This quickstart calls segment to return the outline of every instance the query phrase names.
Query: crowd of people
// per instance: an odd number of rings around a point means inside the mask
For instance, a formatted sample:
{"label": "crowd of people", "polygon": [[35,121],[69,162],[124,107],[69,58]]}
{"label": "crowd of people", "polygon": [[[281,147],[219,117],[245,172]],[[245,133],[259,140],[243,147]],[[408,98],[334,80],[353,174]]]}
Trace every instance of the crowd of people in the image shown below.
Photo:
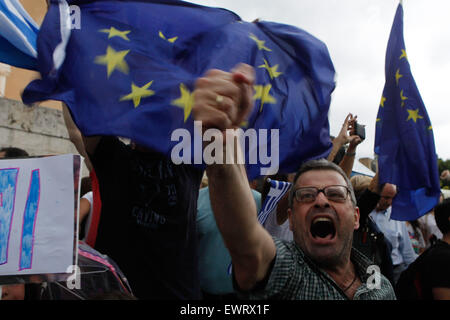
{"label": "crowd of people", "polygon": [[[85,299],[219,300],[259,299],[263,300],[282,299],[388,300],[399,299],[450,299],[450,200],[443,198],[434,210],[416,221],[397,221],[390,218],[392,202],[397,192],[395,184],[378,184],[378,172],[372,177],[355,174],[352,170],[358,146],[364,139],[355,132],[357,117],[350,114],[345,118],[342,129],[336,137],[332,137],[333,147],[327,159],[306,161],[297,172],[276,175],[269,178],[292,183],[290,190],[278,203],[263,226],[258,220],[257,214],[268,195],[267,176],[249,182],[243,165],[235,161],[209,165],[205,172],[190,165],[176,165],[168,158],[133,142],[126,144],[119,137],[101,136],[84,137],[72,120],[68,109],[64,106],[63,111],[70,138],[84,159],[91,175],[84,180],[80,203],[81,242],[86,252],[90,250],[116,266],[117,273],[98,282],[102,288],[75,292],[73,296]],[[250,112],[253,102],[254,69],[247,65],[238,65],[232,72],[213,70],[196,82],[193,118],[203,123],[203,129],[214,128],[222,130],[227,139],[237,139],[231,132],[225,133],[225,129],[238,127]],[[2,299],[49,299],[50,285],[39,285],[39,290],[31,290],[31,283],[2,286]],[[0,158],[12,158],[28,156],[14,148],[0,149]],[[91,276],[82,274],[87,284]],[[226,153],[224,147],[224,157],[237,157]]]}

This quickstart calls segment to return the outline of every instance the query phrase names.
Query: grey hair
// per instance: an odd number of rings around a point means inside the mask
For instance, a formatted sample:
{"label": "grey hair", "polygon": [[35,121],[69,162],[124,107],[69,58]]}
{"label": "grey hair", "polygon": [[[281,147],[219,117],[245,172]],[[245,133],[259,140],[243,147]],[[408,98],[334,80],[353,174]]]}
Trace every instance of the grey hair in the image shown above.
{"label": "grey hair", "polygon": [[338,172],[344,179],[350,191],[351,201],[356,208],[357,203],[355,195],[351,181],[340,167],[334,163],[329,161],[325,159],[321,159],[317,160],[310,160],[303,164],[296,174],[290,190],[288,200],[289,208],[293,208],[293,203],[295,190],[294,186],[299,177],[304,173],[308,171],[315,170],[330,170]]}

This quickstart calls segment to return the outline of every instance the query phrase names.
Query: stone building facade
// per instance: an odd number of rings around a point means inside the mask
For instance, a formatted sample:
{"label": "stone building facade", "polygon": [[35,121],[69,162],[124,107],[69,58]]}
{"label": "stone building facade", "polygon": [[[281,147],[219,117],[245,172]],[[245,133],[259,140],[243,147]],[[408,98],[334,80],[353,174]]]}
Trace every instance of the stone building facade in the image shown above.
{"label": "stone building facade", "polygon": [[[69,139],[67,130],[64,121],[62,111],[57,109],[35,106],[30,107],[25,105],[21,102],[4,98],[0,98],[0,148],[9,147],[16,147],[24,149],[32,156],[47,155],[70,154],[78,154],[77,150]],[[82,176],[89,175],[85,167],[83,169]]]}

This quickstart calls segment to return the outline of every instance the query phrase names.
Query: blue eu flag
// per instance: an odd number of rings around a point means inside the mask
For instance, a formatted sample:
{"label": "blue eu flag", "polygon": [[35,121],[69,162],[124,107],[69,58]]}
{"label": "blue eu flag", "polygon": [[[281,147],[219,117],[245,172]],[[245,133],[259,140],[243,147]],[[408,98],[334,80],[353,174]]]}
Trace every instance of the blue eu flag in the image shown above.
{"label": "blue eu flag", "polygon": [[414,220],[428,212],[437,204],[440,193],[440,185],[432,126],[419,92],[411,73],[403,37],[403,9],[401,4],[398,5],[387,48],[385,71],[386,81],[377,117],[375,147],[375,152],[378,156],[379,172],[380,183],[391,183],[397,185],[398,192],[393,202],[391,217],[396,220],[409,221]]}
{"label": "blue eu flag", "polygon": [[265,138],[245,152],[249,179],[257,177],[265,161],[252,162],[253,155],[272,150],[272,142],[278,146],[280,171],[295,172],[302,161],[327,156],[331,148],[329,133],[328,113],[332,92],[335,86],[333,66],[326,45],[306,32],[291,26],[268,22],[247,23],[228,10],[197,5],[182,1],[146,1],[142,0],[126,1],[52,0],[38,37],[38,67],[42,78],[29,84],[22,97],[26,104],[47,99],[60,100],[67,104],[75,122],[85,136],[110,135],[126,137],[140,144],[169,156],[179,140],[172,141],[171,136],[175,129],[186,129],[194,136],[194,122],[192,117],[193,91],[196,79],[212,68],[228,71],[241,62],[253,66],[257,72],[254,90],[255,105],[248,119],[241,126],[243,130],[254,129],[260,134],[261,129],[279,129],[279,142],[268,132]]}

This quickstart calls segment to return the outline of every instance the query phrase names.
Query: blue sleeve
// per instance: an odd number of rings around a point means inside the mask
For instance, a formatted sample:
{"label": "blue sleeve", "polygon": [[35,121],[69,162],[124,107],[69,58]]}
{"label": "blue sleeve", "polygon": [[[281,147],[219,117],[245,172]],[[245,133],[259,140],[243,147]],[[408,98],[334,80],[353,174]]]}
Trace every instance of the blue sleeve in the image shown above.
{"label": "blue sleeve", "polygon": [[260,193],[257,191],[256,190],[252,190],[253,195],[257,208],[257,210],[258,214],[261,209],[261,193]]}
{"label": "blue sleeve", "polygon": [[402,225],[401,231],[402,235],[402,239],[400,243],[400,248],[404,261],[407,265],[409,265],[413,262],[414,262],[418,255],[415,252],[413,248],[405,222],[403,222]]}

